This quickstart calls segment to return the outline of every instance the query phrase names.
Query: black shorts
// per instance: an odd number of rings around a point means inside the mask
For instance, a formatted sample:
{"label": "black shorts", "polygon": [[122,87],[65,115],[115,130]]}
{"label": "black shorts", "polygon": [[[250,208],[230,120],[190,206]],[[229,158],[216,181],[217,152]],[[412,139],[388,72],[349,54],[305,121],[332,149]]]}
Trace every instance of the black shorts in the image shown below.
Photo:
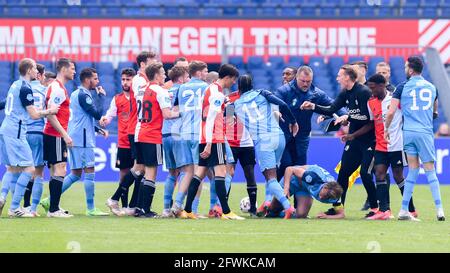
{"label": "black shorts", "polygon": [[251,147],[230,147],[232,151],[234,160],[234,164],[238,164],[237,163],[239,159],[241,166],[255,165],[256,164],[255,155],[255,150],[253,146]]}
{"label": "black shorts", "polygon": [[146,166],[157,166],[162,165],[163,161],[163,155],[162,144],[157,144],[147,143],[135,142],[137,155],[136,159],[138,164],[142,164]]}
{"label": "black shorts", "polygon": [[226,164],[226,151],[225,144],[223,143],[213,143],[211,147],[211,153],[209,157],[205,159],[201,158],[200,155],[203,151],[206,145],[207,144],[199,144],[199,160],[198,165],[204,167],[212,167]]}
{"label": "black shorts", "polygon": [[57,137],[44,134],[43,137],[44,160],[47,164],[49,166],[59,163],[63,162],[67,162],[67,147],[65,142],[63,138],[61,137]]}
{"label": "black shorts", "polygon": [[375,166],[378,165],[384,165],[388,167],[390,166],[393,168],[403,167],[407,166],[407,162],[406,160],[405,153],[402,151],[389,152],[375,151]]}
{"label": "black shorts", "polygon": [[131,154],[131,156],[133,160],[137,159],[136,145],[135,142],[135,135],[128,135],[128,139],[130,144]]}
{"label": "black shorts", "polygon": [[117,152],[116,167],[116,168],[123,169],[128,169],[134,166],[134,160],[132,156],[131,148],[118,148]]}

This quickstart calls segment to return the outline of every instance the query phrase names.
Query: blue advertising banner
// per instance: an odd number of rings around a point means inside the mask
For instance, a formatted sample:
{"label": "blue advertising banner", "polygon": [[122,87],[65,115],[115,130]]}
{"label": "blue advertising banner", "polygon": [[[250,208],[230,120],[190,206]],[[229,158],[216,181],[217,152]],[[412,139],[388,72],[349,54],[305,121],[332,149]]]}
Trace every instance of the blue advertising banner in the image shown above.
{"label": "blue advertising banner", "polygon": [[[313,137],[311,139],[308,154],[308,164],[318,164],[326,169],[337,178],[337,174],[333,171],[341,157],[344,145],[339,139],[332,137]],[[119,174],[119,170],[115,168],[115,162],[117,150],[117,142],[114,136],[107,139],[97,136],[97,148],[95,149],[96,161],[96,181],[101,182],[114,182],[118,180]],[[450,138],[440,138],[435,139],[436,153],[437,160],[436,165],[437,174],[441,184],[450,184]],[[240,166],[237,166],[233,182],[245,182],[245,178]],[[165,180],[167,173],[165,167],[161,166],[158,171],[157,181],[161,182]],[[259,166],[255,166],[255,174],[257,182],[264,182],[264,178],[259,170]],[[420,175],[418,183],[427,183],[425,175]],[[5,166],[0,166],[0,176],[2,176],[5,170]],[[46,171],[46,179],[48,179],[48,171]],[[405,169],[405,176],[408,170]],[[421,169],[421,174],[425,173]],[[359,178],[356,183],[360,183]]]}

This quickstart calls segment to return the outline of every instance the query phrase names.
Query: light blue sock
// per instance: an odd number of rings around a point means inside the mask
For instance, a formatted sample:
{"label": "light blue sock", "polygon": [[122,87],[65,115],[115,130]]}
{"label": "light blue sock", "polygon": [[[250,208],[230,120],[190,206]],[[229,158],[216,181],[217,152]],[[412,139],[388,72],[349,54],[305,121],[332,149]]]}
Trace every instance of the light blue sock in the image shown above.
{"label": "light blue sock", "polygon": [[86,197],[87,207],[88,210],[91,210],[95,208],[94,203],[95,183],[94,185],[95,177],[95,173],[86,173],[84,177],[84,185]]}
{"label": "light blue sock", "polygon": [[195,197],[192,204],[192,212],[196,214],[198,213],[199,203],[200,205],[200,199],[199,197]]}
{"label": "light blue sock", "polygon": [[229,194],[231,186],[232,178],[232,176],[228,174],[227,174],[225,178],[225,183],[227,194]]}
{"label": "light blue sock", "polygon": [[1,196],[0,194],[1,199],[6,200],[8,193],[10,189],[10,185],[15,183],[16,182],[12,183],[13,180],[17,181],[17,180],[20,175],[20,173],[14,173],[7,171],[4,175],[2,179]]}
{"label": "light blue sock", "polygon": [[42,195],[43,189],[43,178],[40,176],[36,176],[34,180],[34,183],[32,189],[32,199],[31,210],[32,212],[36,212],[38,204],[39,204]]}
{"label": "light blue sock", "polygon": [[425,171],[427,178],[431,191],[434,201],[436,208],[437,209],[441,209],[443,208],[441,200],[440,188],[438,178],[437,178],[435,170],[434,169],[431,171]]}
{"label": "light blue sock", "polygon": [[21,173],[19,172],[17,173],[13,173],[13,179],[10,181],[9,186],[9,190],[10,190],[12,195],[14,195],[16,183],[17,183],[19,176],[20,178]]}
{"label": "light blue sock", "polygon": [[175,204],[180,207],[182,207],[184,202],[184,199],[187,193],[184,193],[180,191],[181,186],[183,179],[185,175],[184,171],[183,173],[182,171],[179,176],[178,185],[178,190],[177,194],[175,198]]}
{"label": "light blue sock", "polygon": [[166,178],[164,186],[164,209],[170,209],[170,207],[174,190],[175,186],[176,176],[173,176],[169,174]]}
{"label": "light blue sock", "polygon": [[13,195],[11,204],[10,209],[10,210],[14,210],[18,208],[25,192],[28,183],[31,179],[32,178],[32,174],[27,172],[22,172],[19,177],[15,186],[15,191]]}
{"label": "light blue sock", "polygon": [[67,189],[71,187],[72,184],[80,180],[80,177],[75,175],[72,173],[71,173],[65,177],[63,183],[62,189],[62,193],[64,193]]}
{"label": "light blue sock", "polygon": [[278,182],[276,178],[273,178],[268,181],[267,182],[267,187],[272,195],[283,205],[284,209],[287,209],[291,207],[289,200],[287,198],[284,194],[284,192],[281,186]]}
{"label": "light blue sock", "polygon": [[403,194],[402,203],[402,210],[408,211],[409,207],[409,203],[411,199],[413,193],[414,187],[415,184],[419,175],[419,168],[414,169],[410,168],[408,172],[408,174],[405,180],[404,190]]}
{"label": "light blue sock", "polygon": [[218,197],[215,188],[215,182],[213,178],[210,182],[210,209],[213,209],[214,206],[219,203]]}
{"label": "light blue sock", "polygon": [[178,181],[177,185],[178,183],[178,187],[179,189],[184,178],[185,174],[184,172],[180,172],[179,176],[178,177]]}
{"label": "light blue sock", "polygon": [[265,202],[271,202],[273,198],[273,196],[271,192],[270,191],[269,187],[268,187],[266,183],[265,192]]}

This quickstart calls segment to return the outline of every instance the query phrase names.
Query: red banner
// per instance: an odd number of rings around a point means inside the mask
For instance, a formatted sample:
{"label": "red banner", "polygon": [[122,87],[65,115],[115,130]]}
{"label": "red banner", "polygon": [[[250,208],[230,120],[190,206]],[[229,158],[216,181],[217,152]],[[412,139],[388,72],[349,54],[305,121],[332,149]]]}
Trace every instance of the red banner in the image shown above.
{"label": "red banner", "polygon": [[[199,59],[209,62],[220,62],[225,45],[229,46],[227,55],[280,55],[284,56],[297,55],[308,56],[312,55],[343,56],[407,55],[414,51],[418,51],[417,44],[424,46],[439,42],[444,61],[448,62],[450,49],[448,32],[449,28],[449,20],[279,20],[117,20],[85,19],[81,20],[59,19],[0,19],[0,60],[14,60],[27,56],[40,60],[51,60],[61,56],[69,56],[76,60],[97,61],[115,61],[132,60],[139,51],[153,48],[158,51],[163,62],[171,62],[178,56],[185,56],[190,59]],[[379,45],[411,45],[402,49],[391,48],[387,54]],[[241,47],[245,44],[256,47]],[[433,37],[429,40],[430,32]]]}

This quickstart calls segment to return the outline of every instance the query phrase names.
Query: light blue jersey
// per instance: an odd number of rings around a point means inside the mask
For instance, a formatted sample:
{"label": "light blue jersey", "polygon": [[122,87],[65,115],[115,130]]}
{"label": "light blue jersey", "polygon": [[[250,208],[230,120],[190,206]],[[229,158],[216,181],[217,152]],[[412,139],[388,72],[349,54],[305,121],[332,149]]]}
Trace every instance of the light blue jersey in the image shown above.
{"label": "light blue jersey", "polygon": [[74,147],[80,147],[95,148],[95,120],[99,120],[101,118],[102,110],[98,105],[102,105],[103,95],[99,95],[97,103],[93,98],[91,92],[83,87],[81,86],[72,93],[70,100],[71,100],[70,107],[70,116],[68,128],[68,135],[72,138]]}
{"label": "light blue jersey", "polygon": [[399,99],[404,119],[403,126],[403,131],[409,131],[423,133],[433,134],[433,107],[437,94],[435,86],[426,80],[421,76],[413,76],[407,81],[399,85],[394,93],[393,97]]}
{"label": "light blue jersey", "polygon": [[208,85],[207,83],[197,78],[193,77],[190,81],[186,83],[181,85],[179,89],[176,103],[179,107],[181,123],[182,124],[180,130],[182,140],[186,140],[199,141],[200,137],[201,115],[203,97]]}
{"label": "light blue jersey", "polygon": [[[163,136],[169,134],[173,134],[178,135],[179,133],[180,128],[181,124],[181,120],[180,118],[176,118],[174,119],[164,119],[163,123],[162,132]],[[174,104],[176,100],[178,91],[181,85],[179,84],[174,84],[168,91],[171,101],[172,109],[174,105]]]}
{"label": "light blue jersey", "polygon": [[324,169],[317,165],[311,165],[307,167],[300,182],[296,176],[292,176],[290,183],[290,194],[297,196],[307,196],[312,197],[317,200],[323,203],[333,203],[337,201],[337,199],[328,199],[324,200],[320,199],[320,192],[325,184],[325,183],[335,181],[334,177],[330,173]]}
{"label": "light blue jersey", "polygon": [[[32,89],[34,101],[34,105],[37,109],[38,110],[44,110],[45,108],[46,92],[46,87],[41,84],[38,80],[35,80],[30,83]],[[45,124],[45,119],[43,118],[35,120],[34,120],[30,118],[27,124],[28,128],[28,132],[43,132]]]}
{"label": "light blue jersey", "polygon": [[27,127],[27,122],[30,117],[26,109],[27,106],[35,104],[34,103],[33,93],[29,82],[21,78],[12,84],[8,92],[6,100],[5,113],[5,118],[0,128],[0,134],[5,136],[14,137],[18,139],[26,139]]}
{"label": "light blue jersey", "polygon": [[268,138],[278,138],[278,136],[283,134],[278,122],[274,115],[273,111],[278,111],[279,107],[269,102],[266,97],[261,93],[266,90],[251,90],[241,95],[239,99],[234,102],[235,108],[235,113],[248,131],[252,139],[255,143]]}

